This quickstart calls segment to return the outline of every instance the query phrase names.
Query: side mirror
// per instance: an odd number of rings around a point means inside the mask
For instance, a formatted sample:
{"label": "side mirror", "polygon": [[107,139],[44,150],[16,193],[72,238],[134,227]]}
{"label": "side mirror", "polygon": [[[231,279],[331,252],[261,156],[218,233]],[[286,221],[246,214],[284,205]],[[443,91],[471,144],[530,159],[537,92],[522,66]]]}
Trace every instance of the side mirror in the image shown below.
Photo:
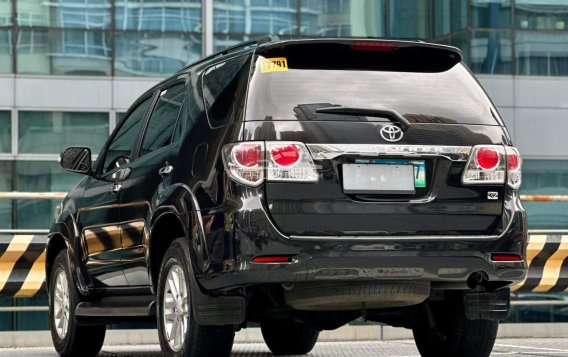
{"label": "side mirror", "polygon": [[68,171],[87,175],[91,173],[91,152],[89,148],[83,147],[69,147],[61,154],[60,159],[60,163],[63,168]]}

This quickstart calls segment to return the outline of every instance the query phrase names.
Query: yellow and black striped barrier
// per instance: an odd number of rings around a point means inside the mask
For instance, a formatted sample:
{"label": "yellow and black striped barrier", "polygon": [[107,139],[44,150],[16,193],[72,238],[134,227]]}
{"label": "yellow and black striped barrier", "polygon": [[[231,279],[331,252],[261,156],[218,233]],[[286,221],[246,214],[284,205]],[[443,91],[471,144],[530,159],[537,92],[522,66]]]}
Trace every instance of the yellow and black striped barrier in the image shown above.
{"label": "yellow and black striped barrier", "polygon": [[526,260],[529,268],[527,277],[525,281],[513,287],[511,291],[518,292],[537,292],[541,293],[552,292],[562,292],[568,290],[568,232],[558,232],[531,232],[527,249]]}
{"label": "yellow and black striped barrier", "polygon": [[[0,233],[0,296],[29,297],[45,293],[45,255],[46,235],[29,232],[16,234]],[[529,269],[527,279],[523,282],[513,287],[512,292],[562,292],[568,290],[568,232],[534,232],[529,235],[529,241],[526,258]]]}
{"label": "yellow and black striped barrier", "polygon": [[26,232],[21,234],[10,234],[0,233],[0,296],[31,297],[39,293],[43,294],[45,291],[45,258],[46,234],[33,234],[33,232]]}

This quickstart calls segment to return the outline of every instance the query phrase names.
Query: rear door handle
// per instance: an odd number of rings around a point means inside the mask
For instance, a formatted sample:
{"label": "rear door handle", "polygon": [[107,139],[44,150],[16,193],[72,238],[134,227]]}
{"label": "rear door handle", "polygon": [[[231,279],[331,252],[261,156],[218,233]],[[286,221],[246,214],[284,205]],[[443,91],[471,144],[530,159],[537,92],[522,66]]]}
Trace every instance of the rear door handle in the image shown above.
{"label": "rear door handle", "polygon": [[160,176],[164,176],[169,174],[174,171],[172,170],[174,169],[172,165],[166,164],[166,165],[158,170],[158,172]]}

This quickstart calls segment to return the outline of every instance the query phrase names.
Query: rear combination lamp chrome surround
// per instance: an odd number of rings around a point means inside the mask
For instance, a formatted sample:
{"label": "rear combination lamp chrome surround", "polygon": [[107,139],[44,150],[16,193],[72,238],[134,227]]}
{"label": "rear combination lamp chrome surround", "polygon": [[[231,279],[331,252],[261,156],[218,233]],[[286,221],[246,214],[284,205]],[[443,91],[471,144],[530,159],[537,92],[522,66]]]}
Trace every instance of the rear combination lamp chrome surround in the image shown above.
{"label": "rear combination lamp chrome surround", "polygon": [[456,162],[466,162],[462,177],[462,185],[505,185],[517,191],[521,184],[522,160],[519,152],[515,147],[498,145],[454,146],[422,145],[347,144],[307,144],[291,141],[248,141],[228,144],[223,147],[223,161],[229,177],[235,181],[253,187],[259,186],[263,182],[296,182],[315,183],[320,179],[313,160],[333,159],[343,155],[375,157],[395,156],[409,158],[440,157]]}
{"label": "rear combination lamp chrome surround", "polygon": [[251,141],[229,144],[223,147],[223,161],[229,177],[238,182],[253,187],[260,185],[265,179],[269,182],[297,182],[314,183],[320,179],[312,157],[305,144],[299,142],[285,141]]}
{"label": "rear combination lamp chrome surround", "polygon": [[472,148],[462,176],[462,183],[465,185],[502,185],[506,183],[508,187],[517,190],[521,186],[522,166],[522,160],[518,150],[514,147],[497,145],[477,145]]}

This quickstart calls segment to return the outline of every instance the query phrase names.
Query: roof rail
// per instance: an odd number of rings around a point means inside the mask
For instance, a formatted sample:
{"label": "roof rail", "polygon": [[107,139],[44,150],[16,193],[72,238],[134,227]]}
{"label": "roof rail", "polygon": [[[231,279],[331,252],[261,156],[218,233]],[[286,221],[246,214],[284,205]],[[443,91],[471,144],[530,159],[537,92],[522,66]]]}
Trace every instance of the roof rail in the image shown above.
{"label": "roof rail", "polygon": [[213,54],[203,58],[186,66],[178,71],[177,73],[183,72],[186,69],[195,65],[217,57],[221,57],[231,53],[233,53],[248,47],[255,47],[268,42],[273,42],[281,40],[278,35],[266,35],[264,36],[259,36],[247,41],[242,42],[233,46],[231,46]]}

